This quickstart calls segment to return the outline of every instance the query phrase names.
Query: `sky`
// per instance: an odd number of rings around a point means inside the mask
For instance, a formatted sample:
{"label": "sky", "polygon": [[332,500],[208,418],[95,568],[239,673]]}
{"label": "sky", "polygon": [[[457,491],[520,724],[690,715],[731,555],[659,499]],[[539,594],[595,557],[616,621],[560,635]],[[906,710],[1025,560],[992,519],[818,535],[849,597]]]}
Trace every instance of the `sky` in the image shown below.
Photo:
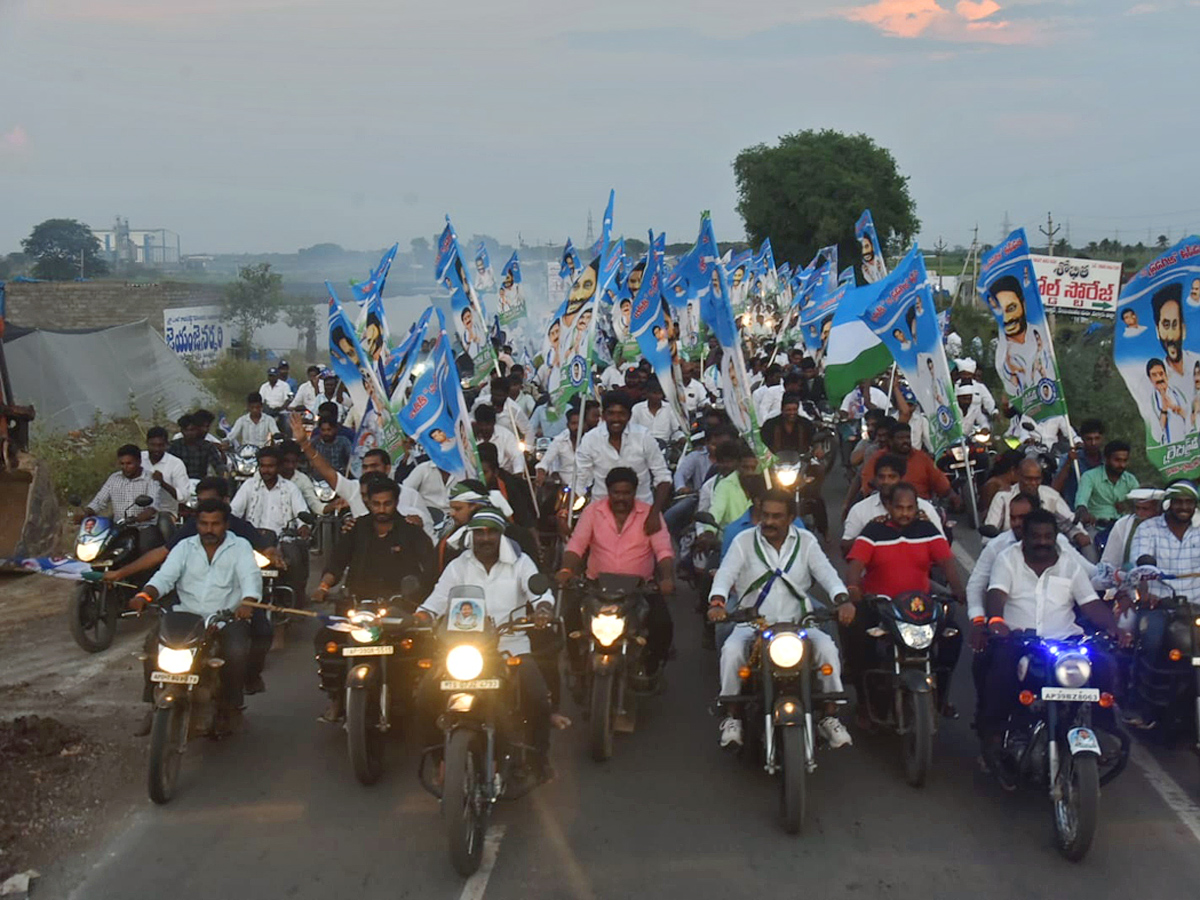
{"label": "sky", "polygon": [[1200,145],[1200,0],[767,0],[741,5],[721,0],[616,0],[592,5],[530,0],[421,3],[367,0],[0,0],[0,253],[14,251],[36,222],[65,216],[106,228],[119,213],[135,228],[168,228],[179,233],[183,252],[290,252],[322,241],[367,250],[437,233],[449,212],[460,235],[487,234],[507,243],[582,243],[589,209],[598,221],[610,186],[616,190],[615,232],[643,238],[650,227],[679,242],[693,239],[701,210],[711,209],[719,240],[743,238],[731,163],[739,150],[811,127],[867,134],[892,151],[916,201],[921,243],[969,244],[974,225],[985,243],[997,241],[1005,215],[1037,244],[1049,210],[1077,245],[1110,236],[1131,242],[1200,231],[1195,149]]}

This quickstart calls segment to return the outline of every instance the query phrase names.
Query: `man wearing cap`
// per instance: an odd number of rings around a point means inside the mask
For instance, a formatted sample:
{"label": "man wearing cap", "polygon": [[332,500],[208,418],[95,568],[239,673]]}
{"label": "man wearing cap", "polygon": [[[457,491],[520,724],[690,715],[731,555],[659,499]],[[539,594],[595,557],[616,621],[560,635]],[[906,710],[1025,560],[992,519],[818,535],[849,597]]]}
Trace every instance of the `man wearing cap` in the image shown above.
{"label": "man wearing cap", "polygon": [[275,416],[287,407],[292,392],[287,383],[280,379],[280,374],[277,368],[273,367],[267,370],[267,380],[259,388],[258,392],[268,415]]}
{"label": "man wearing cap", "polygon": [[[485,507],[475,513],[466,525],[470,533],[465,551],[448,564],[428,597],[417,612],[417,619],[428,621],[445,616],[450,608],[450,592],[456,587],[471,586],[482,588],[486,597],[486,615],[498,625],[508,622],[512,617],[526,614],[531,608],[535,624],[541,628],[548,626],[554,615],[554,602],[551,593],[534,595],[528,583],[537,570],[533,560],[504,538],[506,520],[500,511]],[[541,671],[532,656],[528,633],[520,632],[503,635],[499,643],[499,651],[522,659],[522,664],[515,667],[519,678],[522,713],[530,728],[529,741],[542,756],[542,777],[549,776],[548,750],[551,721],[551,696]],[[432,724],[441,695],[437,678],[426,678],[418,692],[418,706],[424,711],[427,729]],[[439,736],[431,730],[427,734],[426,743],[439,744]]]}
{"label": "man wearing cap", "polygon": [[1161,513],[1165,491],[1159,489],[1138,487],[1130,491],[1126,499],[1133,503],[1133,512],[1120,517],[1112,527],[1100,561],[1106,563],[1116,569],[1122,569],[1136,560],[1131,556],[1132,540],[1140,525]]}
{"label": "man wearing cap", "polygon": [[291,393],[294,394],[297,389],[297,381],[290,377],[290,366],[287,360],[283,359],[278,364],[277,368],[279,377],[282,382],[286,383]]}
{"label": "man wearing cap", "polygon": [[973,389],[977,386],[971,383],[960,383],[956,386],[955,393],[961,416],[963,434],[969,436],[978,430],[990,428],[990,419],[984,410],[981,395]]}

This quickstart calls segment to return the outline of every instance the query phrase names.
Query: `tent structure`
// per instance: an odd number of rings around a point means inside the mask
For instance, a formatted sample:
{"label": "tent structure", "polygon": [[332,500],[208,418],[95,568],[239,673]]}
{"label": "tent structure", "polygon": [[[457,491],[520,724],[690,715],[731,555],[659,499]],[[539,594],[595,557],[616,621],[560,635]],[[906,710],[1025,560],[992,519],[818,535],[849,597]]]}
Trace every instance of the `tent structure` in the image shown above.
{"label": "tent structure", "polygon": [[82,429],[92,424],[98,412],[101,417],[128,416],[133,406],[144,416],[150,416],[156,407],[163,409],[172,420],[196,407],[215,404],[215,399],[146,320],[94,331],[75,332],[21,329],[10,324],[4,337],[4,349],[16,401],[37,408],[37,428],[52,432],[64,432]]}

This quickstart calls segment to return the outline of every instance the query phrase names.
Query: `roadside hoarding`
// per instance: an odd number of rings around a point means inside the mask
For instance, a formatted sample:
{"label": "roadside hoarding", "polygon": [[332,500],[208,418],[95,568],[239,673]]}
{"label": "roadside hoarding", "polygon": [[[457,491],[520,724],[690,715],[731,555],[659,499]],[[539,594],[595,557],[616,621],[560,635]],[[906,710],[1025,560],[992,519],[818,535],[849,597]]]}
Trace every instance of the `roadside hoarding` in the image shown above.
{"label": "roadside hoarding", "polygon": [[164,340],[177,354],[203,366],[212,365],[223,356],[228,346],[221,307],[217,306],[177,308],[164,310]]}
{"label": "roadside hoarding", "polygon": [[1086,316],[1114,316],[1120,287],[1122,265],[1116,262],[1037,255],[1030,255],[1045,311]]}

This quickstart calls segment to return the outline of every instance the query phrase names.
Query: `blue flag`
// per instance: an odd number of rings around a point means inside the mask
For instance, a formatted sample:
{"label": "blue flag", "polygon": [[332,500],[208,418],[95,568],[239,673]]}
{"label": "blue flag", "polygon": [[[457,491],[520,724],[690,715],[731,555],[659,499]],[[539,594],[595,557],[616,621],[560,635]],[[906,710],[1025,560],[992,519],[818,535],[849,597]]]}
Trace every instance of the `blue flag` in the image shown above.
{"label": "blue flag", "polygon": [[860,248],[860,271],[865,283],[872,284],[886,277],[888,271],[871,213],[869,209],[863,212],[855,226],[855,234]]}
{"label": "blue flag", "polygon": [[390,249],[386,251],[377,267],[371,271],[366,282],[351,282],[351,289],[354,299],[360,304],[364,304],[373,296],[382,294],[387,277],[398,249],[398,244],[394,244]]}
{"label": "blue flag", "polygon": [[500,323],[507,327],[512,326],[525,317],[527,308],[521,284],[522,278],[517,252],[514,252],[502,269],[498,297],[498,315]]}
{"label": "blue flag", "polygon": [[436,269],[437,278],[450,293],[455,332],[460,346],[473,365],[472,385],[481,384],[489,378],[495,366],[495,351],[487,336],[489,319],[481,299],[468,278],[456,235],[447,215],[447,224],[439,241]]}
{"label": "blue flag", "polygon": [[491,266],[488,252],[484,243],[480,242],[475,255],[474,262],[475,268],[473,286],[478,295],[495,290],[496,285],[494,275]]}
{"label": "blue flag", "polygon": [[581,266],[579,254],[576,251],[570,238],[568,238],[563,251],[561,260],[559,277],[569,282],[573,282]]}

